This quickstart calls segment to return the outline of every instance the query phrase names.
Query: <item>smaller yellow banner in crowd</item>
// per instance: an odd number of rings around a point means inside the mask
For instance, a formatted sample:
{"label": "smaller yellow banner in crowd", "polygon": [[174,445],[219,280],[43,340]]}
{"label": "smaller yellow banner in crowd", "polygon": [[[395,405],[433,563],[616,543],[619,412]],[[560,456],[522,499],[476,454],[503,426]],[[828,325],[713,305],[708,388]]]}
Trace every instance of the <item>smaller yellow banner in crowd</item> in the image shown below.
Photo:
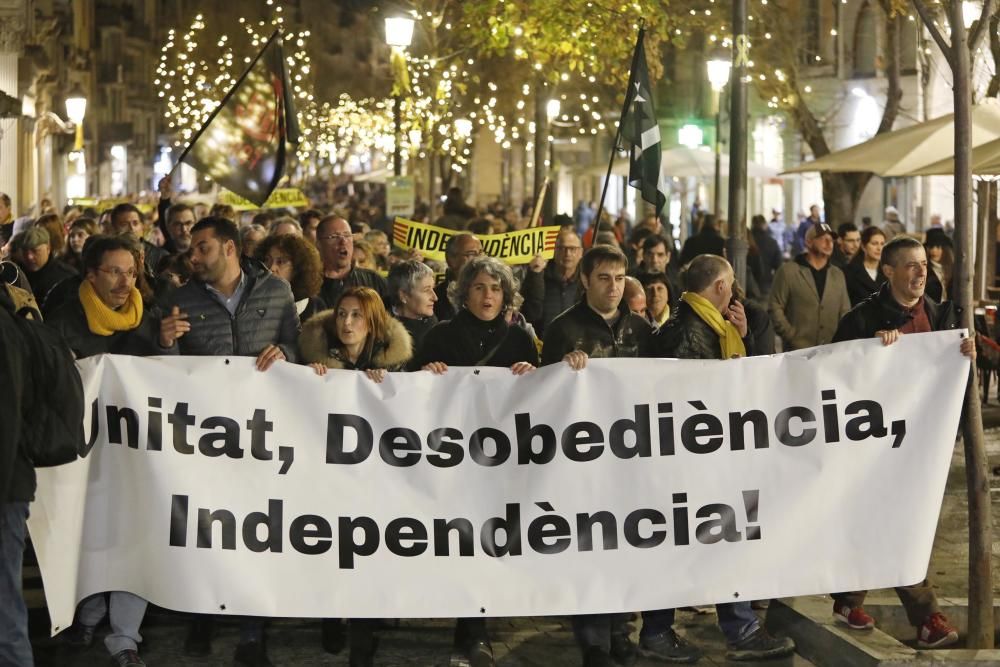
{"label": "smaller yellow banner in crowd", "polygon": [[[560,228],[556,226],[532,228],[500,234],[484,235],[476,235],[482,244],[484,253],[512,265],[529,263],[537,254],[551,260]],[[425,258],[444,261],[445,257],[445,248],[449,238],[461,232],[416,222],[396,217],[393,226],[393,241],[398,246],[419,251]]]}
{"label": "smaller yellow banner in crowd", "polygon": [[264,205],[260,207],[234,193],[227,190],[221,190],[218,199],[218,203],[231,205],[237,211],[287,207],[304,208],[310,206],[309,201],[303,192],[297,188],[281,188],[274,190]]}

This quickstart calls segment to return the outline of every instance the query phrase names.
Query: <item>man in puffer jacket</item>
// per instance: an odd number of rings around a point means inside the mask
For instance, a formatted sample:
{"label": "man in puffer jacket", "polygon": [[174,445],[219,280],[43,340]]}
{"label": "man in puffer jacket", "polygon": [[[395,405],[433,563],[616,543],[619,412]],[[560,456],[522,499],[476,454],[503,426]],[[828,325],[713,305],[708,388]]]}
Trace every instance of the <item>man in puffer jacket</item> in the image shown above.
{"label": "man in puffer jacket", "polygon": [[[289,284],[271,274],[261,264],[248,260],[241,263],[241,244],[238,229],[233,221],[220,217],[202,218],[192,229],[191,256],[194,278],[174,292],[165,309],[164,324],[161,328],[160,344],[169,350],[177,343],[182,355],[254,356],[258,370],[265,371],[278,361],[296,361],[299,322],[293,295]],[[264,640],[264,618],[248,617],[241,622],[241,632],[234,658],[237,665],[268,665]],[[184,647],[186,655],[205,656],[210,654],[214,622],[212,616],[197,616],[193,621]]]}
{"label": "man in puffer jacket", "polygon": [[198,222],[192,230],[191,259],[195,278],[175,291],[167,305],[165,316],[176,316],[178,323],[175,337],[182,355],[255,356],[259,370],[265,370],[278,360],[295,361],[299,322],[290,286],[282,280],[273,276],[260,264],[249,261],[240,262],[241,249],[238,231],[234,223],[222,217],[207,217]]}

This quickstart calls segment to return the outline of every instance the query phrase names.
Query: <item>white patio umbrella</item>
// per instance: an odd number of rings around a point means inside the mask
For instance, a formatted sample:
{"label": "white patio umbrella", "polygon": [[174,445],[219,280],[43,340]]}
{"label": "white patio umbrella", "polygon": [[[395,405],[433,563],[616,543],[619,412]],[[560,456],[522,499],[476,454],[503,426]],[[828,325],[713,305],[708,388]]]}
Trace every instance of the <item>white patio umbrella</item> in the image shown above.
{"label": "white patio umbrella", "polygon": [[[878,135],[866,142],[835,152],[785,171],[784,174],[821,171],[836,172],[872,172],[883,177],[915,175],[923,170],[946,161],[950,163],[954,154],[954,130],[953,113],[918,124]],[[1000,102],[995,99],[988,99],[972,109],[972,149],[1000,140]]]}
{"label": "white patio umbrella", "polygon": [[[709,148],[689,148],[682,145],[661,151],[661,178],[677,177],[681,178],[690,177],[709,179],[714,177],[715,163],[714,153]],[[778,176],[778,170],[753,162],[748,162],[747,171],[749,178],[770,179]],[[618,159],[613,163],[612,174],[620,176],[629,176],[629,161],[625,159]],[[728,178],[729,157],[726,153],[720,155],[720,175]],[[606,174],[606,167],[596,167],[589,170],[592,174]]]}

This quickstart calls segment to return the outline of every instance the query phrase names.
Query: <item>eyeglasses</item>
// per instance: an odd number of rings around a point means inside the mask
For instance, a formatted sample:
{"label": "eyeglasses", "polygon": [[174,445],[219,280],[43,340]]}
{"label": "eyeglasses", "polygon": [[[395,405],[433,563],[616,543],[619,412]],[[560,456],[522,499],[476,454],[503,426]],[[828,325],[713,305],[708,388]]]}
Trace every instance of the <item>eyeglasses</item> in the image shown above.
{"label": "eyeglasses", "polygon": [[482,250],[473,250],[462,253],[459,253],[459,256],[467,259],[471,259],[485,255]]}
{"label": "eyeglasses", "polygon": [[136,270],[132,269],[125,271],[123,271],[116,267],[108,268],[98,267],[97,270],[112,276],[116,280],[120,280],[123,276],[130,280],[135,280],[138,274]]}
{"label": "eyeglasses", "polygon": [[583,249],[582,246],[556,246],[555,250],[561,251],[569,253],[575,253],[582,252]]}
{"label": "eyeglasses", "polygon": [[338,234],[331,234],[318,237],[318,240],[329,243],[333,243],[337,242],[346,243],[354,237],[349,233],[340,233]]}

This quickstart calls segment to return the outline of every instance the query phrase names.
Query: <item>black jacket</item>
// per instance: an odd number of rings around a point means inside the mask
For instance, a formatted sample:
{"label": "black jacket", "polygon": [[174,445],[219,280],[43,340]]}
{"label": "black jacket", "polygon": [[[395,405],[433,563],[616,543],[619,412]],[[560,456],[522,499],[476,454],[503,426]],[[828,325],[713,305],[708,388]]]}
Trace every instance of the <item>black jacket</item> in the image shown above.
{"label": "black jacket", "polygon": [[876,279],[872,279],[865,268],[863,263],[864,253],[860,251],[847,265],[843,270],[850,300],[852,307],[857,305],[879,290],[880,286],[887,282],[881,270],[877,271]]}
{"label": "black jacket", "polygon": [[446,271],[443,279],[436,284],[434,291],[437,298],[433,308],[434,316],[441,322],[452,319],[456,313],[455,309],[448,296],[448,287],[455,279],[450,269]]}
{"label": "black jacket", "polygon": [[30,400],[27,391],[29,380],[30,351],[14,319],[13,304],[5,289],[0,289],[0,384],[3,388],[3,395],[0,401],[0,478],[0,502],[29,501],[33,500],[36,483],[35,472],[21,446],[21,430],[27,408],[26,401]]}
{"label": "black jacket", "polygon": [[782,253],[777,243],[767,229],[756,229],[751,231],[757,249],[758,263],[748,263],[748,267],[755,271],[755,276],[760,290],[765,296],[769,293],[775,273],[781,265],[783,261]]}
{"label": "black jacket", "polygon": [[703,228],[699,233],[688,238],[685,242],[681,251],[680,264],[682,267],[699,255],[704,254],[711,254],[724,256],[725,240],[717,231],[711,228]]}
{"label": "black jacket", "polygon": [[77,275],[77,271],[67,264],[55,258],[51,258],[40,270],[33,272],[24,271],[37,302],[44,312],[46,308],[46,298],[51,289],[64,280]]}
{"label": "black jacket", "polygon": [[653,332],[652,326],[642,317],[628,311],[626,306],[620,308],[618,320],[611,326],[587,304],[585,298],[581,300],[549,324],[543,345],[542,366],[557,363],[570,351],[583,351],[591,358],[650,357],[650,345]]}
{"label": "black jacket", "polygon": [[410,318],[394,315],[400,321],[411,337],[414,350],[419,349],[427,333],[438,323],[438,319],[434,316],[423,318]]}
{"label": "black jacket", "polygon": [[386,300],[387,286],[385,279],[375,272],[364,268],[352,267],[351,271],[343,278],[337,279],[324,277],[319,296],[327,306],[331,308],[335,307],[340,294],[348,287],[366,287],[374,289],[384,301]]}
{"label": "black jacket", "polygon": [[[892,295],[889,285],[885,284],[877,292],[850,310],[841,320],[832,342],[848,341],[874,337],[877,331],[898,329],[911,320],[913,316],[897,302]],[[954,302],[939,304],[924,295],[924,306],[933,331],[938,331],[959,328],[959,311],[954,307]]]}
{"label": "black jacket", "polygon": [[438,323],[426,335],[409,367],[415,371],[432,362],[443,362],[450,366],[472,366],[509,367],[519,362],[526,362],[538,366],[538,354],[533,338],[526,330],[518,326],[509,326],[502,315],[492,321],[486,322],[479,319],[463,307],[451,320]]}
{"label": "black jacket", "polygon": [[104,353],[140,356],[149,356],[176,353],[177,346],[168,351],[158,346],[160,318],[158,311],[145,311],[138,327],[132,330],[116,332],[108,336],[97,335],[90,331],[82,303],[77,299],[61,305],[48,316],[46,323],[58,330],[70,348],[78,359]]}
{"label": "black jacket", "polygon": [[540,318],[533,320],[529,320],[540,337],[544,338],[545,328],[557,317],[577,303],[580,297],[579,268],[568,283],[564,281],[556,265],[550,261],[543,272],[544,290],[543,306]]}
{"label": "black jacket", "polygon": [[175,305],[187,315],[192,329],[178,340],[181,354],[199,356],[213,355],[256,356],[270,344],[276,344],[281,348],[287,360],[293,362],[297,359],[297,342],[299,322],[291,290],[287,282],[274,276],[258,262],[245,261],[241,266],[247,281],[241,300],[233,316],[207,288],[205,284],[193,279],[175,291],[164,307],[164,312],[169,313]]}
{"label": "black jacket", "polygon": [[[719,337],[704,320],[699,317],[691,306],[682,301],[672,314],[666,325],[654,337],[654,348],[656,356],[666,358],[691,359],[723,359],[721,346]],[[748,328],[748,333],[743,341],[748,357],[754,354],[753,332]]]}

